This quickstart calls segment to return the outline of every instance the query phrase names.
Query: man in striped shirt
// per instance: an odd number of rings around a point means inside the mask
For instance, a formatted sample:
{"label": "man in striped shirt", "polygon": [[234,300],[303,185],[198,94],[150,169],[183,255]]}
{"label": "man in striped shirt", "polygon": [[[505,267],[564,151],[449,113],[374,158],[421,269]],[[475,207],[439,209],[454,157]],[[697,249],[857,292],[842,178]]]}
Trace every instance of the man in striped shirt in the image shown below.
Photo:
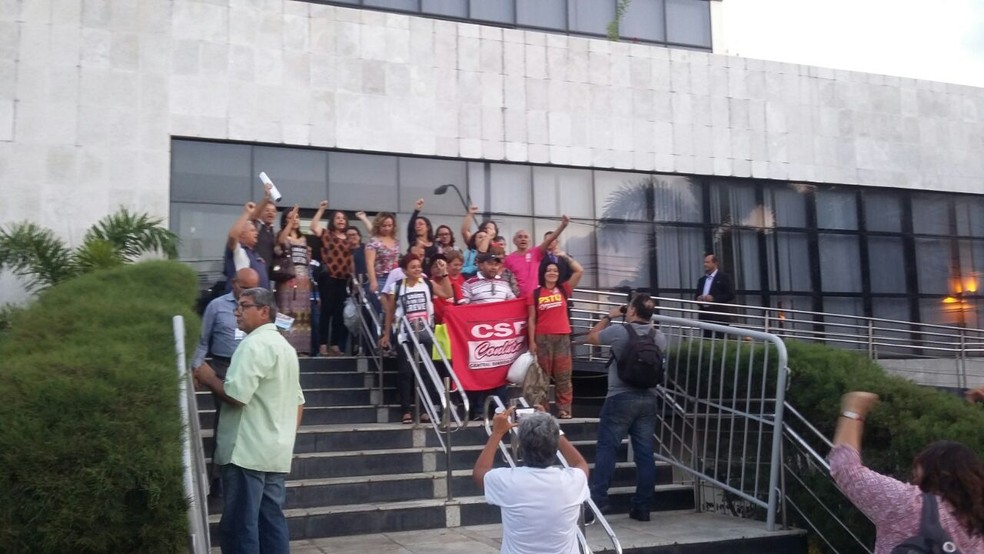
{"label": "man in striped shirt", "polygon": [[502,265],[502,248],[494,247],[487,252],[478,254],[477,260],[479,272],[472,278],[466,281],[461,287],[462,297],[458,304],[499,302],[516,298],[509,284],[499,276]]}

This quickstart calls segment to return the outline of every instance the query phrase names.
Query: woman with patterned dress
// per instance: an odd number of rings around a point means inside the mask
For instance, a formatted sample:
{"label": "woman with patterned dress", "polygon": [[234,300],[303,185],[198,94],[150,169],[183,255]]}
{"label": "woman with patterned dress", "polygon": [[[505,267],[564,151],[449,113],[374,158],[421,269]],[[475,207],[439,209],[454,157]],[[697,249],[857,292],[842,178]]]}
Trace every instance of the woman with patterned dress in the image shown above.
{"label": "woman with patterned dress", "polygon": [[281,231],[278,236],[277,245],[281,253],[288,252],[294,269],[294,278],[277,283],[276,298],[278,312],[295,319],[285,337],[300,355],[309,355],[311,346],[311,313],[310,302],[311,282],[308,271],[310,259],[309,250],[306,240],[299,230],[299,221],[298,206],[281,215]]}
{"label": "woman with patterned dress", "polygon": [[327,230],[320,227],[320,219],[328,208],[328,201],[322,201],[310,224],[311,232],[321,240],[321,257],[324,270],[321,284],[321,293],[322,307],[319,322],[319,355],[324,356],[340,356],[347,343],[348,331],[344,324],[343,312],[348,293],[348,286],[352,276],[352,256],[346,233],[348,220],[344,212],[336,210],[332,214],[330,226]]}

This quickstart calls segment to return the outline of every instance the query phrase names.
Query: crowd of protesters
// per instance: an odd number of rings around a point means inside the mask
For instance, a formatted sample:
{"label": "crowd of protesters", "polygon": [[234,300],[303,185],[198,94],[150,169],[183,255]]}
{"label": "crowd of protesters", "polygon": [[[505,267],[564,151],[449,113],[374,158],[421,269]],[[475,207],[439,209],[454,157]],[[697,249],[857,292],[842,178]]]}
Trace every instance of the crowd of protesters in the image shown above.
{"label": "crowd of protesters", "polygon": [[[506,244],[495,221],[487,219],[476,225],[479,206],[470,206],[463,218],[459,236],[447,225],[434,226],[424,214],[425,199],[417,200],[401,241],[398,218],[393,212],[378,212],[372,219],[362,210],[354,214],[365,230],[351,224],[345,211],[329,209],[328,201],[321,202],[308,227],[308,237],[301,231],[299,207],[280,210],[279,228],[275,228],[279,212],[268,187],[259,203],[248,202],[229,232],[225,255],[225,273],[229,282],[237,270],[248,266],[260,275],[260,286],[274,290],[285,336],[300,356],[338,356],[377,344],[388,358],[401,356],[400,342],[408,340],[395,324],[405,316],[416,325],[441,325],[448,306],[520,298],[526,299],[529,309],[529,347],[557,387],[557,416],[571,418],[571,350],[568,299],[584,271],[578,262],[558,248],[558,238],[570,222],[564,215],[559,226],[534,246],[528,230],[518,230],[513,237],[514,251],[506,256]],[[359,286],[380,324],[365,337],[346,329],[344,311]],[[408,422],[412,391],[407,360],[400,360],[400,396],[404,422]]]}

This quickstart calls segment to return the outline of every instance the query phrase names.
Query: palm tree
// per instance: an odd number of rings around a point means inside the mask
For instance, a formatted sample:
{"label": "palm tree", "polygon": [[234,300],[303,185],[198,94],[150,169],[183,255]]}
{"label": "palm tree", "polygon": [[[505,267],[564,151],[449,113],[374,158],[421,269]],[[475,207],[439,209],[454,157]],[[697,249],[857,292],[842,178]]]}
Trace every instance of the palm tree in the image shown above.
{"label": "palm tree", "polygon": [[116,213],[108,215],[88,229],[80,245],[72,250],[51,230],[30,222],[15,223],[8,228],[0,228],[0,272],[7,270],[23,279],[25,288],[30,292],[37,292],[80,274],[134,262],[144,254],[159,253],[174,259],[177,255],[178,238],[174,233],[161,226],[163,219],[153,218],[146,214],[134,214],[122,207]]}

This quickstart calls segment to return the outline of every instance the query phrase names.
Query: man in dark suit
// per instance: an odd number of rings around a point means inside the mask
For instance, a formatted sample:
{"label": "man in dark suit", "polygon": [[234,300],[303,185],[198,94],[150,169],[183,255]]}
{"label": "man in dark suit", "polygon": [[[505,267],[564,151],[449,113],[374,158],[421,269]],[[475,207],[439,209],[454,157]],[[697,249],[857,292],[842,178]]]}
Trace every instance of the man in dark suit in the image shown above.
{"label": "man in dark suit", "polygon": [[[722,325],[729,325],[732,320],[728,314],[730,308],[715,305],[732,303],[735,298],[734,282],[731,276],[719,269],[715,254],[711,253],[704,256],[704,263],[705,275],[699,279],[694,297],[700,304],[699,320]],[[704,330],[703,337],[711,337],[714,333]]]}

